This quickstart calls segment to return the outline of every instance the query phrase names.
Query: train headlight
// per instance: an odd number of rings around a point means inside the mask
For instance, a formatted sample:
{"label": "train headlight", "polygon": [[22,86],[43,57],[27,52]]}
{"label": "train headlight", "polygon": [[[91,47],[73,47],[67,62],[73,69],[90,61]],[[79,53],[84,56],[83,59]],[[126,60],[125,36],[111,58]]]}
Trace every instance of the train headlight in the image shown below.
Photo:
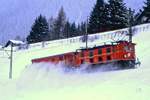
{"label": "train headlight", "polygon": [[128,53],[124,55],[124,58],[127,58],[131,56],[131,53]]}
{"label": "train headlight", "polygon": [[129,58],[131,55],[131,53],[126,54],[128,55]]}
{"label": "train headlight", "polygon": [[124,55],[124,58],[127,58],[127,55]]}

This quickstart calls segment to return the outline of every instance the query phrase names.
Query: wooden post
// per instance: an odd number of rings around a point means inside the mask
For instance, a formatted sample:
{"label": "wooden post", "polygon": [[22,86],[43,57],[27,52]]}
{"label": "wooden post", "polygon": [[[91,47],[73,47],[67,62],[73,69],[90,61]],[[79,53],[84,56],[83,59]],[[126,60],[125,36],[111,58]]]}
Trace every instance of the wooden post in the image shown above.
{"label": "wooden post", "polygon": [[130,7],[129,9],[129,35],[128,33],[129,37],[129,42],[133,43],[132,42],[132,32],[133,20],[133,15]]}
{"label": "wooden post", "polygon": [[12,69],[13,57],[13,43],[11,43],[11,49],[10,60],[10,64],[9,75],[9,79],[12,79]]}
{"label": "wooden post", "polygon": [[86,49],[88,49],[88,18],[87,16],[86,27],[86,36],[85,34],[86,42]]}

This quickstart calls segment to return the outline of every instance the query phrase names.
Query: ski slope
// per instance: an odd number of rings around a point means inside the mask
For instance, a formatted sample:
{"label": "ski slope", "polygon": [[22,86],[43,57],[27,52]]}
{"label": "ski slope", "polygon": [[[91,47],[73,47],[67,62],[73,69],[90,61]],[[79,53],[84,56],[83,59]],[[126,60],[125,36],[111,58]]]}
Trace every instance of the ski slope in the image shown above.
{"label": "ski slope", "polygon": [[[1,100],[78,100],[110,100],[149,100],[150,88],[150,71],[149,62],[150,52],[149,48],[150,40],[149,41],[150,33],[149,35],[150,29],[150,24],[143,24],[145,25],[136,26],[135,36],[134,34],[133,40],[136,44],[136,50],[137,56],[141,62],[141,66],[136,69],[117,71],[108,72],[104,72],[98,71],[99,72],[89,74],[80,72],[72,73],[65,74],[62,70],[62,64],[55,65],[51,64],[45,64],[43,63],[39,64],[31,65],[31,59],[50,55],[54,55],[59,53],[63,53],[69,51],[73,51],[80,47],[84,47],[86,43],[81,43],[80,37],[54,41],[50,42],[46,42],[44,47],[42,47],[42,43],[38,43],[30,45],[28,49],[18,50],[14,48],[15,50],[13,58],[14,58],[13,62],[13,79],[8,81],[9,62],[8,55],[4,51],[0,50],[0,96]],[[99,45],[104,42],[108,41],[112,41],[112,39],[108,39],[109,36],[105,36],[105,34],[118,32],[119,30],[116,31],[103,33],[102,32],[103,36],[100,35],[98,39],[93,41],[89,40],[89,46]],[[114,39],[118,39],[122,36],[119,36]],[[94,35],[90,37],[95,37]],[[9,48],[6,49],[9,50]]]}

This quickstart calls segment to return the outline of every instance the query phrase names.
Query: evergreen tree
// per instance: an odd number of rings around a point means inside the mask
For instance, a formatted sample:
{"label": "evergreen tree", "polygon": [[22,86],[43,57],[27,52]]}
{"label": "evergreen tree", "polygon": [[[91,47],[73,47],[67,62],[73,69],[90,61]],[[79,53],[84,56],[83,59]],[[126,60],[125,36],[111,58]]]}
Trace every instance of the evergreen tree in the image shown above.
{"label": "evergreen tree", "polygon": [[91,13],[89,21],[88,29],[88,33],[93,33],[105,31],[107,27],[108,13],[107,9],[105,8],[106,4],[104,1],[105,0],[97,0],[96,4],[92,12]]}
{"label": "evergreen tree", "polygon": [[71,29],[71,25],[69,21],[67,21],[65,25],[64,29],[63,33],[64,31],[64,36],[65,38],[69,38],[70,37]]}
{"label": "evergreen tree", "polygon": [[77,36],[80,36],[81,34],[81,25],[79,23],[77,26]]}
{"label": "evergreen tree", "polygon": [[48,25],[46,18],[41,15],[35,20],[35,23],[33,25],[29,35],[27,38],[27,42],[30,43],[34,43],[38,42],[45,41],[49,40],[49,35],[48,34],[49,30]]}
{"label": "evergreen tree", "polygon": [[146,0],[145,5],[143,8],[144,8],[143,16],[145,16],[147,18],[145,22],[145,23],[150,22],[150,0]]}
{"label": "evergreen tree", "polygon": [[71,25],[70,30],[70,34],[71,32],[70,36],[73,37],[77,36],[78,35],[78,31],[75,23],[74,21]]}
{"label": "evergreen tree", "polygon": [[54,26],[55,39],[65,38],[64,37],[64,33],[63,32],[66,22],[66,15],[62,6],[58,14],[58,16],[55,21]]}
{"label": "evergreen tree", "polygon": [[55,35],[54,37],[55,34],[54,31],[54,27],[55,19],[52,17],[51,17],[48,22],[49,26],[49,30],[50,40],[51,40],[55,39]]}
{"label": "evergreen tree", "polygon": [[80,26],[80,35],[84,35],[86,32],[86,23],[84,22],[82,22]]}
{"label": "evergreen tree", "polygon": [[142,19],[142,18],[144,15],[143,10],[140,9],[134,16],[135,20],[135,25],[143,24],[144,23]]}
{"label": "evergreen tree", "polygon": [[109,25],[110,29],[113,30],[127,27],[128,23],[128,11],[126,7],[124,2],[122,1],[124,0],[110,0],[108,1],[109,3],[109,10],[108,8],[109,14],[109,18],[110,16],[109,20],[110,18]]}

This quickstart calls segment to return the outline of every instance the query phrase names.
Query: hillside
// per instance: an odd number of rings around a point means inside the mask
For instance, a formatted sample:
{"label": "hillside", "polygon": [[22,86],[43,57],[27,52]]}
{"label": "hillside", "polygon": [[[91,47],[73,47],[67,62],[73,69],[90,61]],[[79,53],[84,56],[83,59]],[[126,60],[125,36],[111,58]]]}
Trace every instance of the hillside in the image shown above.
{"label": "hillside", "polygon": [[[143,24],[145,25],[136,26],[136,33],[134,36],[133,40],[136,44],[136,50],[137,56],[141,62],[141,66],[136,69],[125,70],[108,72],[103,72],[99,71],[95,73],[88,74],[79,72],[75,73],[71,73],[65,74],[59,67],[63,68],[61,64],[56,65],[50,64],[38,64],[27,66],[27,65],[31,64],[31,59],[33,58],[59,53],[73,50],[79,47],[85,45],[83,44],[79,45],[78,38],[76,38],[74,43],[72,43],[68,40],[61,40],[49,42],[49,45],[44,48],[42,48],[40,43],[33,44],[26,50],[20,50],[15,52],[14,55],[13,76],[13,80],[8,80],[8,75],[9,61],[6,54],[0,50],[0,66],[1,64],[0,71],[0,97],[3,100],[41,100],[45,99],[46,100],[50,99],[57,100],[84,100],[82,99],[91,100],[129,100],[127,99],[136,100],[149,100],[150,87],[149,86],[150,81],[149,77],[150,77],[149,57],[150,49],[149,51],[150,45],[149,47],[150,39],[149,41],[150,33],[149,35],[150,29],[150,24]],[[96,41],[97,46],[100,42]],[[107,33],[113,33],[117,31],[112,32]],[[104,34],[106,33],[101,33]]]}

